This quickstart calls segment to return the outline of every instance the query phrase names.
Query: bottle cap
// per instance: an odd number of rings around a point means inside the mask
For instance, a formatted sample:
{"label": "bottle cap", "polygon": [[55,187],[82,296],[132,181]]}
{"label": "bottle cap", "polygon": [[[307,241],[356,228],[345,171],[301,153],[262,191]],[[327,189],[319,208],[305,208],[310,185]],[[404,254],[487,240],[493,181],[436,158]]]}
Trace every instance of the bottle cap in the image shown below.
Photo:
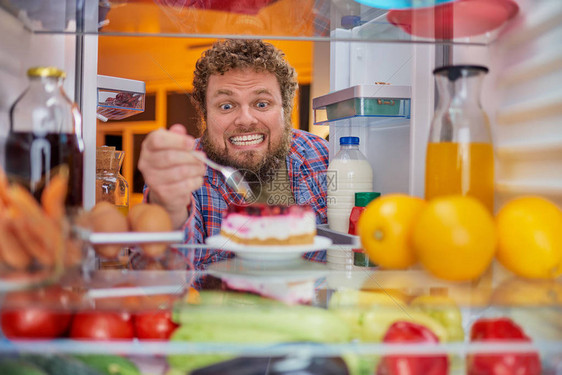
{"label": "bottle cap", "polygon": [[29,69],[28,68],[27,75],[30,77],[56,77],[65,78],[67,74],[63,71],[57,68],[52,66],[48,67],[41,66],[39,67],[33,67]]}
{"label": "bottle cap", "polygon": [[347,137],[341,137],[340,140],[340,145],[359,145],[359,141],[360,141],[359,137],[349,136],[345,136]]}
{"label": "bottle cap", "polygon": [[379,197],[382,194],[379,192],[356,192],[355,195],[355,206],[358,207],[365,207],[373,200]]}
{"label": "bottle cap", "polygon": [[362,24],[361,18],[360,16],[352,15],[346,15],[348,16],[343,16],[341,19],[341,24],[342,28],[347,29],[351,29]]}
{"label": "bottle cap", "polygon": [[455,81],[461,77],[470,77],[476,75],[480,73],[488,73],[489,69],[487,67],[478,65],[452,65],[446,66],[439,67],[433,70],[434,75],[440,74],[439,75],[447,76],[450,81]]}

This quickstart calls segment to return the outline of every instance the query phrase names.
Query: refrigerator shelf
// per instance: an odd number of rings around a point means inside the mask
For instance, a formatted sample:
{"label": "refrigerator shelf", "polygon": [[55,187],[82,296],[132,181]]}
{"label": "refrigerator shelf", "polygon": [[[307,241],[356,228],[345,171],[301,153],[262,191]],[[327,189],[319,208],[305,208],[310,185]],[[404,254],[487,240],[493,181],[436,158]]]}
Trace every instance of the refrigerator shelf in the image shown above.
{"label": "refrigerator shelf", "polygon": [[393,86],[382,83],[373,85],[358,85],[344,89],[313,99],[314,121],[314,125],[323,125],[333,121],[355,117],[397,117],[410,118],[411,96],[411,88],[408,86]]}
{"label": "refrigerator shelf", "polygon": [[97,115],[99,119],[105,122],[109,120],[119,120],[137,114],[144,112],[145,106],[145,94],[146,92],[145,83],[141,81],[108,76],[98,75],[97,84]]}

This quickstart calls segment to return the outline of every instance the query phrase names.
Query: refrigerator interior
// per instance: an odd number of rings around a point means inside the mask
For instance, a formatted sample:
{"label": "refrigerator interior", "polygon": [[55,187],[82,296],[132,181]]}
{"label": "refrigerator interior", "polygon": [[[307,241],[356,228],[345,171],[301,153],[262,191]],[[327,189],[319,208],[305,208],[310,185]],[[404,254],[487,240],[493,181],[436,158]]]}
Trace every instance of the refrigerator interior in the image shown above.
{"label": "refrigerator interior", "polygon": [[[376,164],[384,160],[386,171],[396,167],[403,170],[406,158],[409,171],[407,181],[401,180],[394,190],[424,197],[425,149],[435,100],[434,81],[431,73],[437,66],[469,64],[488,66],[490,70],[484,81],[481,96],[481,102],[490,119],[494,139],[496,159],[496,209],[509,199],[522,194],[536,194],[548,196],[560,205],[562,197],[560,167],[562,153],[558,111],[554,110],[562,99],[560,92],[560,53],[555,47],[560,36],[560,5],[554,1],[532,2],[519,0],[520,16],[510,27],[503,27],[481,35],[456,39],[458,43],[415,44],[393,43],[343,42],[336,40],[331,42],[331,91],[337,91],[355,85],[383,82],[393,85],[412,85],[412,106],[409,137],[404,133],[395,145],[401,150],[385,156],[385,150],[376,150],[380,144],[397,142],[392,133],[385,138],[384,132],[369,132],[370,125],[376,126],[378,120],[361,118],[346,120],[347,126],[336,122],[330,123],[330,143],[331,156],[339,149],[336,136],[347,135],[366,137],[362,150],[368,155],[376,175]],[[389,26],[379,22],[385,13],[350,30],[340,28],[333,31],[332,36],[351,38],[356,35],[379,32]],[[398,30],[395,41],[408,40],[409,35]]]}
{"label": "refrigerator interior", "polygon": [[[390,119],[380,118],[345,119],[330,126],[330,156],[337,150],[336,141],[341,135],[358,135],[374,169],[375,186],[383,192],[399,191],[423,197],[426,140],[435,100],[433,67],[450,64],[481,64],[491,67],[482,92],[482,102],[493,126],[496,157],[496,207],[514,196],[536,194],[550,198],[562,207],[562,56],[559,46],[562,35],[562,3],[558,0],[517,0],[521,12],[510,25],[478,36],[443,41],[413,36],[384,21],[388,10],[374,9],[351,0],[305,1],[308,11],[299,12],[299,2],[280,0],[269,5],[294,7],[293,18],[284,20],[257,18],[272,25],[294,22],[294,35],[276,35],[276,29],[262,26],[247,32],[253,36],[312,39],[330,43],[330,92],[353,86],[380,82],[396,86],[409,86],[411,91],[411,118]],[[312,299],[311,305],[325,308],[337,290],[405,291],[408,296],[448,294],[454,296],[463,314],[462,326],[466,334],[476,318],[509,316],[522,326],[534,342],[480,345],[464,341],[442,343],[432,348],[421,345],[389,347],[378,342],[326,343],[295,343],[272,346],[252,341],[253,337],[234,336],[230,342],[132,341],[95,343],[65,339],[18,342],[0,341],[0,357],[10,357],[19,352],[39,354],[119,353],[132,359],[148,374],[165,374],[169,369],[166,357],[181,354],[197,356],[213,353],[241,356],[269,357],[289,355],[294,361],[283,364],[287,370],[304,353],[319,357],[350,355],[377,361],[392,350],[410,354],[447,353],[453,361],[450,373],[465,373],[466,356],[475,352],[538,351],[546,374],[560,374],[562,366],[561,290],[559,281],[538,281],[514,280],[500,272],[477,283],[457,285],[430,278],[421,271],[365,272],[334,272],[329,275],[312,273],[313,277],[305,280]],[[25,71],[32,65],[56,65],[68,72],[64,90],[81,105],[86,153],[84,193],[86,208],[93,206],[94,192],[96,131],[97,45],[98,33],[145,34],[141,21],[132,19],[130,25],[111,25],[104,31],[98,31],[98,1],[47,1],[54,11],[38,8],[24,12],[6,0],[0,3],[0,139],[9,131],[9,107],[27,86]],[[186,283],[199,275],[194,273],[146,271],[139,273],[128,272],[91,273],[89,279],[80,279],[88,288],[101,290],[101,295],[117,285],[125,286],[124,292],[145,296],[172,289],[176,296],[184,296]],[[243,17],[235,12],[213,13],[219,18],[212,29],[209,22],[198,29],[188,16],[201,15],[188,8],[155,6],[164,2],[111,2],[125,10],[130,6],[147,6],[164,19],[164,31],[168,36],[188,38],[201,34],[228,36],[228,21],[239,21]],[[341,27],[342,16],[351,14],[367,21],[347,29]],[[88,296],[76,309],[96,307],[96,297]],[[228,323],[229,304],[218,305],[217,310]],[[305,25],[315,13],[318,18],[312,31]],[[116,298],[106,309],[123,309]],[[56,17],[42,20],[45,13]],[[303,270],[291,270],[301,276]],[[304,287],[296,281],[295,288]],[[349,311],[356,307],[350,302]]]}

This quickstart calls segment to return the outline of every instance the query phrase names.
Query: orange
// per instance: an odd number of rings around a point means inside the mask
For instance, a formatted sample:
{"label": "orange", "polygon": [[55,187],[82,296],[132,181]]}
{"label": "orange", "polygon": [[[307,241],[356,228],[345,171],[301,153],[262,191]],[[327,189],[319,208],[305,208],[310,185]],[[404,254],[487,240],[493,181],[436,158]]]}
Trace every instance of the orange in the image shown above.
{"label": "orange", "polygon": [[488,268],[493,260],[496,244],[496,237],[493,217],[482,203],[473,197],[458,195],[451,195],[434,199],[428,203],[427,207],[421,212],[414,227],[412,240],[416,255],[425,269],[438,278],[453,281],[465,281],[474,280],[481,276]]}
{"label": "orange", "polygon": [[426,204],[423,199],[402,194],[389,194],[372,201],[366,208],[360,217],[357,228],[363,248],[371,261],[383,268],[394,269],[404,269],[417,262],[410,241],[410,235],[414,220],[417,215]]}
{"label": "orange", "polygon": [[516,275],[528,278],[554,278],[562,274],[562,212],[555,204],[541,197],[527,196],[514,199],[506,203],[500,210],[496,216],[496,222],[499,239],[497,258],[502,265]]}

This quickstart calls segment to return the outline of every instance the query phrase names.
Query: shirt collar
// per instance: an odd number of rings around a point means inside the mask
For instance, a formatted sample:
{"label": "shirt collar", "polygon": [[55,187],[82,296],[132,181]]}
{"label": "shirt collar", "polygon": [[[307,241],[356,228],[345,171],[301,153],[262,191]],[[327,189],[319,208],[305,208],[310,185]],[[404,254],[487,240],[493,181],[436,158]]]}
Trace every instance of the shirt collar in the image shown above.
{"label": "shirt collar", "polygon": [[[292,137],[291,146],[286,159],[287,163],[287,170],[290,176],[292,176],[300,170],[305,160],[306,149],[301,142],[295,142],[297,135],[296,131],[292,131]],[[231,188],[226,185],[226,180],[222,174],[208,166],[206,168],[205,177],[210,184],[217,188],[224,186],[229,193],[235,194]],[[199,138],[195,140],[195,150],[200,151],[204,151]]]}

